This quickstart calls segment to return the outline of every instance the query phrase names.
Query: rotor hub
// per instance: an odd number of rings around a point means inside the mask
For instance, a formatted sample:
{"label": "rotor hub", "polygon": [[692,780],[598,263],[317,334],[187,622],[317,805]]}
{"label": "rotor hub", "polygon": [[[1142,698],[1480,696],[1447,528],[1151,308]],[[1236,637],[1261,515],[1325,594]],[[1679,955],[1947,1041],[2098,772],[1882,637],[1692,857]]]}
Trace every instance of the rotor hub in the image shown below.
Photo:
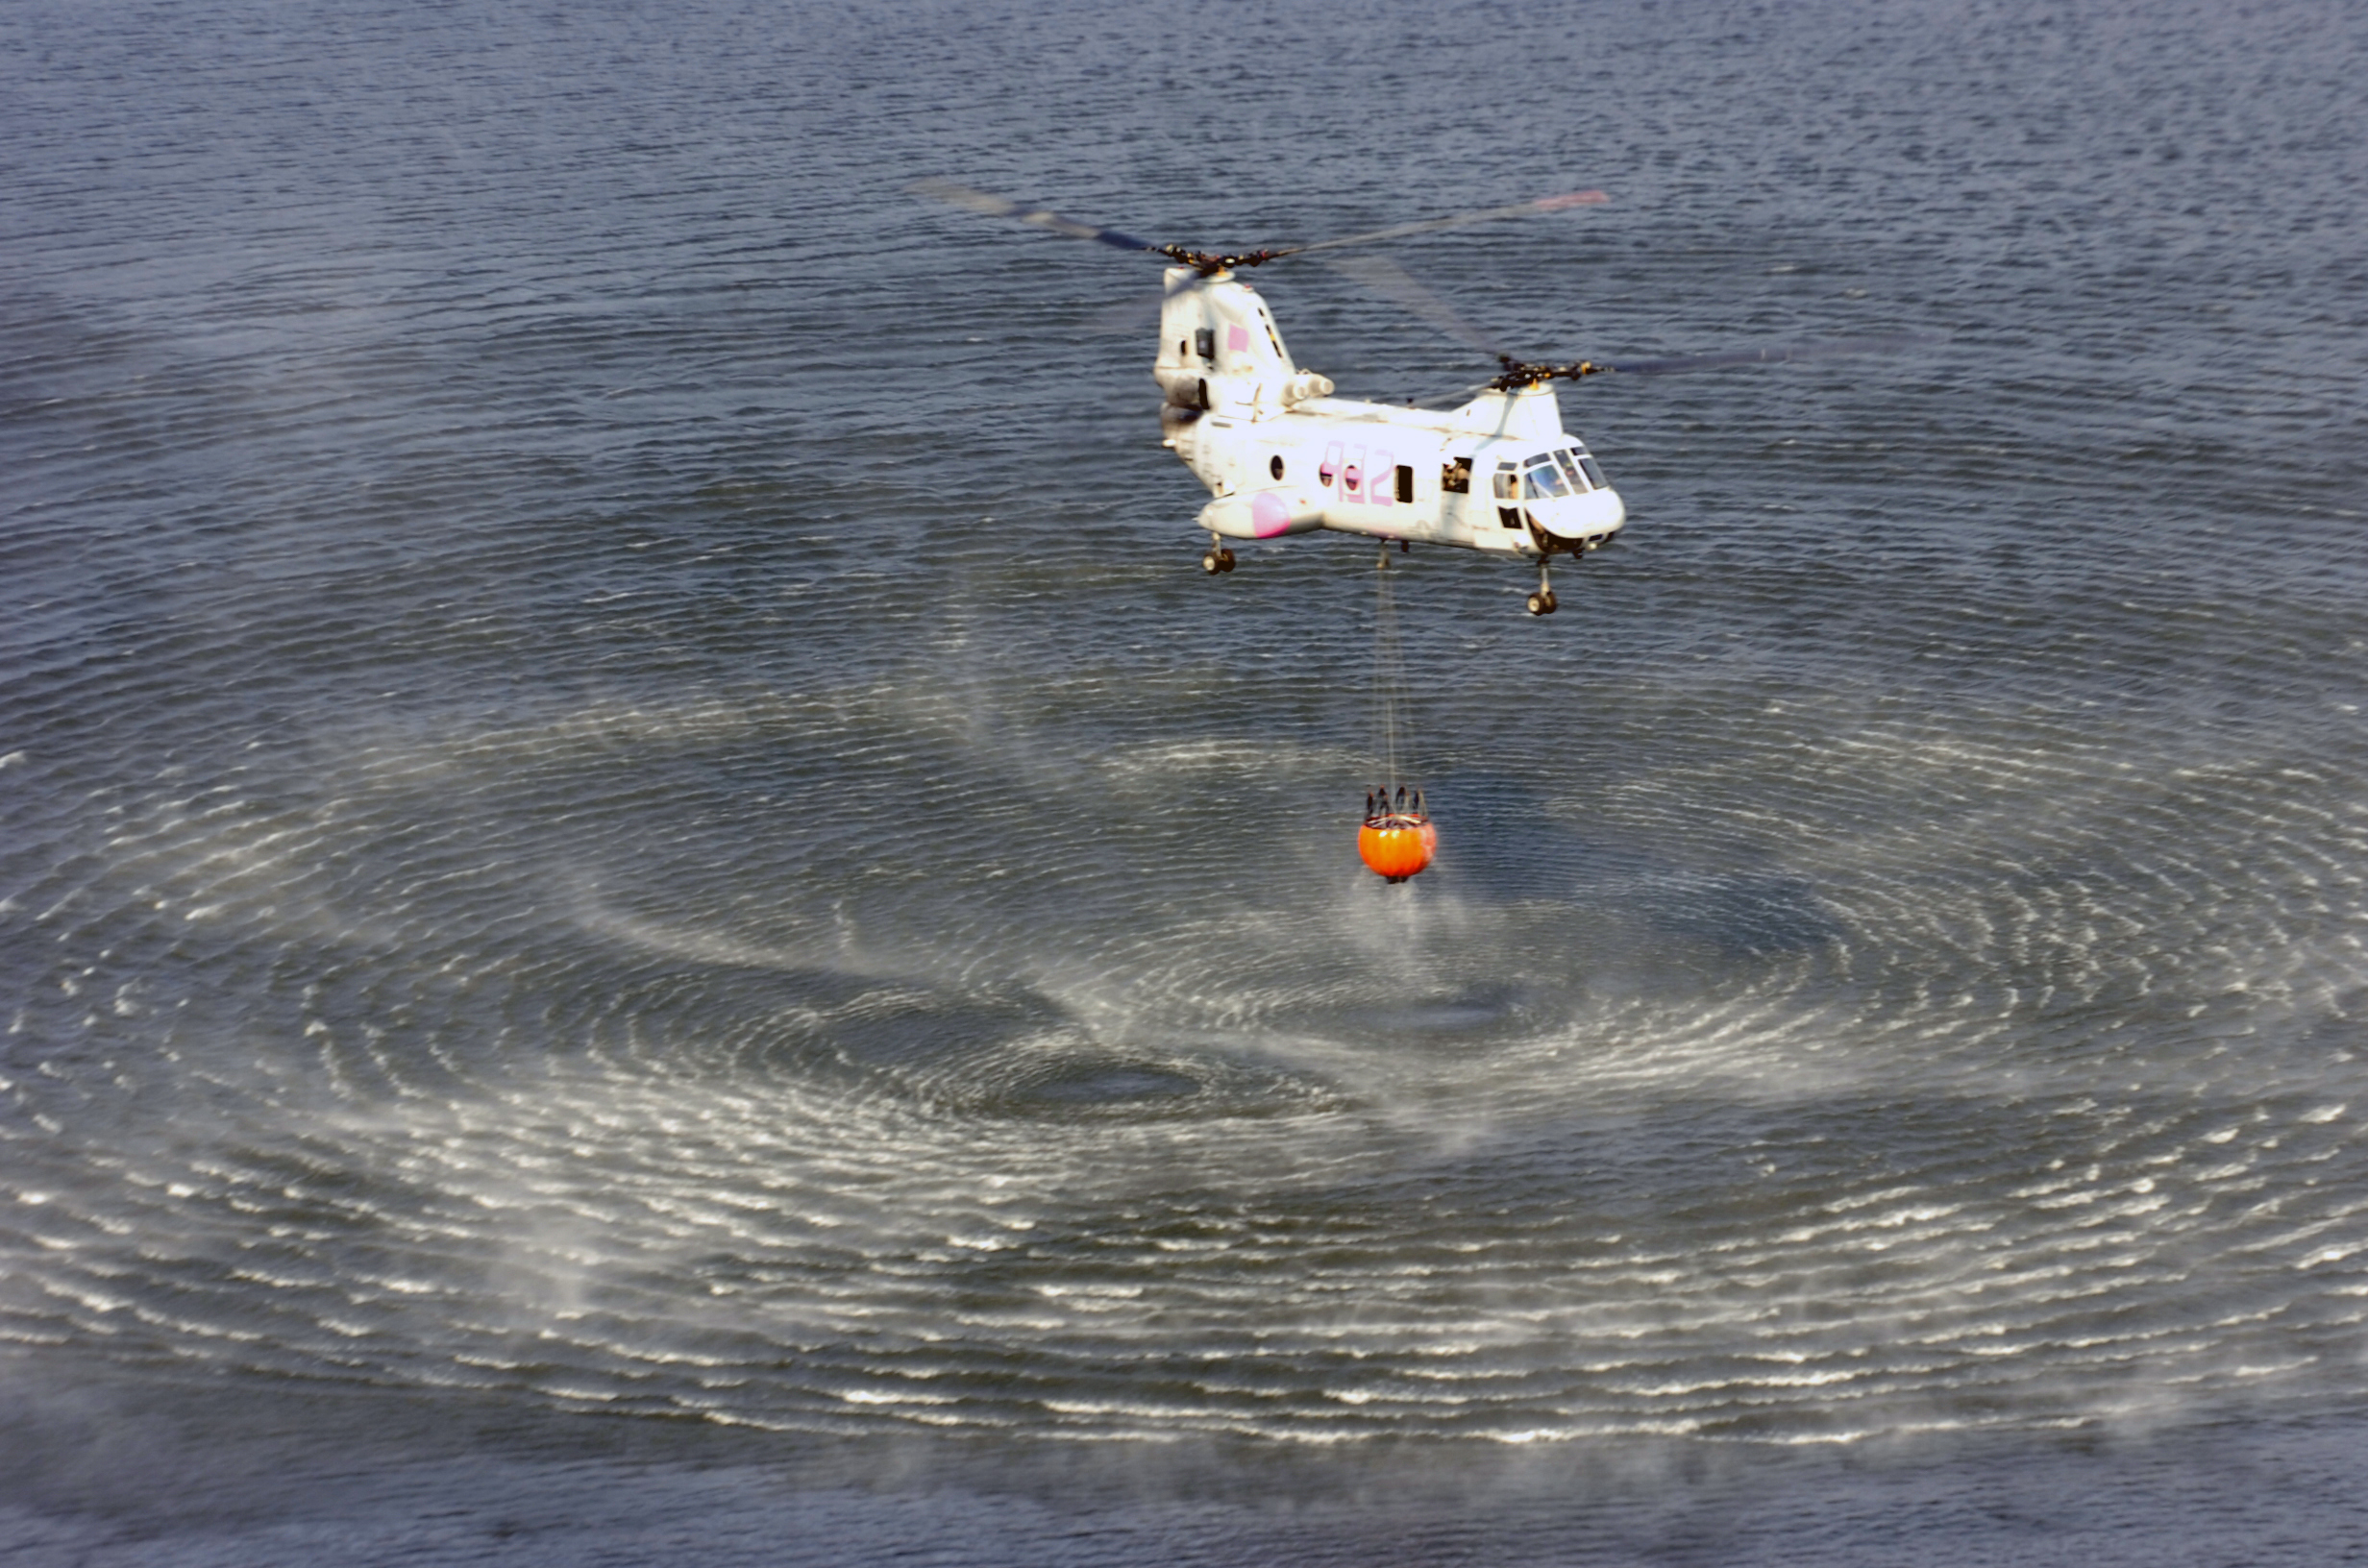
{"label": "rotor hub", "polygon": [[1256,266],[1290,253],[1273,250],[1265,250],[1237,254],[1222,254],[1198,251],[1180,246],[1171,245],[1150,247],[1153,252],[1193,269],[1203,278],[1213,278],[1226,271]]}
{"label": "rotor hub", "polygon": [[1587,377],[1614,372],[1617,367],[1587,360],[1560,364],[1524,362],[1505,355],[1498,355],[1502,372],[1487,384],[1493,390],[1509,392],[1541,385],[1555,379],[1581,380]]}

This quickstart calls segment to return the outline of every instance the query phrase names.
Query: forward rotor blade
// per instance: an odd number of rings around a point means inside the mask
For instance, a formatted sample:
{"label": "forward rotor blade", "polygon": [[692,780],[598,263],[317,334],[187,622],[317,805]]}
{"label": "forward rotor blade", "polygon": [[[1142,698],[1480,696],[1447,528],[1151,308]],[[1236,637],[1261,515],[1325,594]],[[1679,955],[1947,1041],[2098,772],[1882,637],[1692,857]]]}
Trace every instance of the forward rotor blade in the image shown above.
{"label": "forward rotor blade", "polygon": [[1140,252],[1158,251],[1154,244],[1112,229],[1098,227],[1042,208],[947,181],[932,179],[915,183],[906,188],[988,216],[1010,218],[1070,237],[1093,241],[1122,250]]}
{"label": "forward rotor blade", "polygon": [[1815,341],[1703,355],[1622,361],[1589,360],[1562,363],[1526,362],[1500,355],[1504,370],[1496,378],[1455,393],[1420,400],[1419,406],[1449,406],[1486,391],[1512,392],[1560,380],[1580,380],[1614,374],[1643,376],[1682,373],[1891,352],[1930,345],[1942,340],[1932,334],[1902,334],[1876,338]]}
{"label": "forward rotor blade", "polygon": [[1450,338],[1493,358],[1502,351],[1445,301],[1384,256],[1328,257],[1321,263],[1351,278],[1438,329]]}
{"label": "forward rotor blade", "polygon": [[1389,229],[1278,250],[1276,256],[1297,255],[1385,241],[1504,218],[1523,216],[1582,206],[1601,205],[1610,199],[1601,190],[1585,190],[1514,205],[1393,227]]}
{"label": "forward rotor blade", "polygon": [[1775,363],[1891,352],[1931,343],[1933,338],[1912,334],[1879,338],[1815,341],[1758,349],[1653,359],[1597,363],[1590,374],[1659,375],[1694,372],[1765,363]]}
{"label": "forward rotor blade", "polygon": [[1414,399],[1413,406],[1432,410],[1450,409],[1460,407],[1485,392],[1492,390],[1492,383],[1484,381],[1470,384],[1453,392],[1436,393]]}

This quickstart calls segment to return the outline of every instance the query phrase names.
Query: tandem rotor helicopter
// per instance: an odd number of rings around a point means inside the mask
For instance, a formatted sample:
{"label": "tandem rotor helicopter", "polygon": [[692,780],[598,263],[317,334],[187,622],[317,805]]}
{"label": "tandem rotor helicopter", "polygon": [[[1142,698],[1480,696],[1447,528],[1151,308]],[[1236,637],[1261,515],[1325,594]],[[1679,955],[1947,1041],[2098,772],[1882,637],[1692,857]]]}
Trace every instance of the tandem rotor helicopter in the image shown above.
{"label": "tandem rotor helicopter", "polygon": [[1226,255],[1157,243],[947,181],[923,180],[912,190],[988,216],[1011,218],[1065,236],[1168,258],[1154,377],[1163,392],[1162,437],[1214,495],[1195,525],[1212,537],[1201,566],[1211,576],[1234,570],[1229,539],[1263,539],[1325,529],[1391,541],[1443,544],[1538,562],[1539,587],[1526,600],[1532,617],[1556,612],[1549,567],[1558,552],[1578,561],[1616,539],[1625,524],[1625,505],[1577,434],[1565,429],[1552,381],[1611,374],[1663,374],[1894,348],[1912,338],[1822,343],[1654,360],[1531,363],[1493,349],[1449,307],[1393,263],[1372,257],[1334,264],[1499,361],[1500,371],[1459,406],[1443,410],[1336,398],[1332,380],[1295,366],[1263,298],[1235,273],[1289,257],[1370,245],[1465,225],[1601,204],[1605,193],[1588,190],[1304,245]]}

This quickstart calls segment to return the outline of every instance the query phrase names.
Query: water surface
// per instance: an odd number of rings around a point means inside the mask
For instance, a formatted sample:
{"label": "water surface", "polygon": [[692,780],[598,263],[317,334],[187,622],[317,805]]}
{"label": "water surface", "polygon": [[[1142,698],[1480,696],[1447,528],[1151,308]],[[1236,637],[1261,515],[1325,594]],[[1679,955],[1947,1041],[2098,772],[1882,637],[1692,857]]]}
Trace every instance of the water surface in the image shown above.
{"label": "water surface", "polygon": [[[301,1561],[361,1549],[424,1559],[1048,1560],[2324,1560],[2356,1537],[2368,1253],[2362,805],[2360,23],[2329,7],[1861,6],[1114,10],[475,7],[22,7],[3,22],[0,630],[0,1384],[14,1409],[0,1531],[28,1561]],[[1612,357],[1912,331],[1921,353],[1566,388],[1563,406],[1629,500],[1625,543],[1560,579],[1563,614],[1531,622],[1519,567],[1433,551],[1395,576],[1440,864],[1401,889],[1358,868],[1352,828],[1373,760],[1373,574],[1353,541],[1277,540],[1204,580],[1192,478],[1157,446],[1148,329],[1098,330],[1158,284],[1148,263],[915,200],[922,176],[950,176],[1195,245],[1284,243],[1596,185],[1606,206],[1408,241],[1397,259],[1526,352]],[[1356,396],[1448,391],[1489,368],[1320,267],[1260,274],[1295,355]]]}

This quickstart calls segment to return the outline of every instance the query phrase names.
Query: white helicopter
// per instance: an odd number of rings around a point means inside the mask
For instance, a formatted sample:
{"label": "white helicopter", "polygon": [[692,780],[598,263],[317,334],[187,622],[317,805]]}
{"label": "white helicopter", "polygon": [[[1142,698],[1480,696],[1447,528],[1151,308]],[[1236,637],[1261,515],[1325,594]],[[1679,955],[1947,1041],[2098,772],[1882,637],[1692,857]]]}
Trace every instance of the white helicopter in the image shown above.
{"label": "white helicopter", "polygon": [[[1162,437],[1214,495],[1196,522],[1212,539],[1201,565],[1210,576],[1234,570],[1229,539],[1262,539],[1323,529],[1373,537],[1388,542],[1443,544],[1537,561],[1540,583],[1525,606],[1533,617],[1556,612],[1549,566],[1558,551],[1578,560],[1615,540],[1625,524],[1625,505],[1577,434],[1565,429],[1552,381],[1611,373],[1665,373],[1891,347],[1896,341],[1821,344],[1650,361],[1536,364],[1497,352],[1501,372],[1460,406],[1444,411],[1336,398],[1330,379],[1295,366],[1263,298],[1235,272],[1284,257],[1371,243],[1471,223],[1602,203],[1603,192],[1586,191],[1302,246],[1224,256],[1158,244],[949,182],[931,180],[912,189],[988,215],[1012,218],[1072,237],[1169,257],[1154,376],[1164,394]],[[1476,347],[1487,347],[1452,311],[1392,264],[1369,260],[1351,271]]]}

